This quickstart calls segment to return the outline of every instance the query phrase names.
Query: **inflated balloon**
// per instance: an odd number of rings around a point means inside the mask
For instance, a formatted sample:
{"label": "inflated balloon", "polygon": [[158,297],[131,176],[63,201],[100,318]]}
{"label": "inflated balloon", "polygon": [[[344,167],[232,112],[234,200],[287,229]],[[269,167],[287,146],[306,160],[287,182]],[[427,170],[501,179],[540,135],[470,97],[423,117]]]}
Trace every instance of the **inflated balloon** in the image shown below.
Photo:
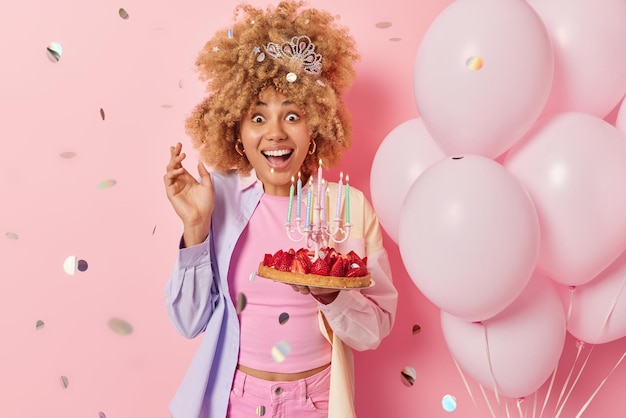
{"label": "inflated balloon", "polygon": [[500,314],[482,323],[472,323],[462,320],[442,311],[441,320],[443,335],[451,354],[461,368],[477,382],[501,395],[513,398],[527,397],[543,385],[557,366],[566,341],[566,316],[557,291],[551,281],[539,273],[535,273],[526,288],[516,300]]}
{"label": "inflated balloon", "polygon": [[570,313],[568,321],[568,331],[579,340],[593,344],[602,344],[626,337],[626,252],[623,252],[618,259],[593,280],[583,285],[574,287],[561,286],[561,291],[566,308]]}
{"label": "inflated balloon", "polygon": [[541,248],[538,265],[550,278],[562,284],[579,285],[590,281],[615,260],[626,246],[626,150],[626,136],[604,120],[589,114],[571,112],[556,115],[537,124],[525,139],[508,152],[503,164],[528,190],[536,206],[541,223]]}
{"label": "inflated balloon", "polygon": [[419,46],[414,69],[414,90],[417,107],[429,132],[447,154],[476,154],[494,158],[503,153],[524,135],[542,112],[551,89],[554,57],[549,35],[539,16],[524,0],[456,0],[444,9],[427,30]]}
{"label": "inflated balloon", "polygon": [[619,102],[626,92],[626,49],[623,44],[626,37],[626,2],[622,0],[528,0],[529,5],[536,10],[551,36],[555,57],[553,86],[543,114],[546,116],[561,112],[578,111],[604,118]]}
{"label": "inflated balloon", "polygon": [[400,215],[399,248],[404,265],[416,286],[430,301],[443,310],[466,320],[476,321],[490,318],[500,312],[516,298],[526,285],[534,269],[538,255],[540,238],[538,218],[532,201],[518,181],[498,163],[483,156],[467,155],[446,158],[434,164],[418,177],[408,191]]}
{"label": "inflated balloon", "polygon": [[446,156],[427,131],[420,117],[406,121],[394,128],[385,138],[378,148],[372,164],[370,179],[370,186],[373,205],[382,226],[394,242],[398,244],[398,228],[399,216],[403,201],[409,188],[415,180],[425,169]]}

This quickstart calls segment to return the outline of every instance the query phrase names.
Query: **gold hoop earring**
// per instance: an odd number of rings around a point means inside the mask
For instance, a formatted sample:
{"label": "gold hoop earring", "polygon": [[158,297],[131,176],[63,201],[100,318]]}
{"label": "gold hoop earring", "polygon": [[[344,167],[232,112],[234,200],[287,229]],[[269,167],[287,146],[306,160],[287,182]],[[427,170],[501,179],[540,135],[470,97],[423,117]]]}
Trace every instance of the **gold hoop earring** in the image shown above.
{"label": "gold hoop earring", "polygon": [[313,148],[312,150],[310,145],[309,148],[308,154],[310,155],[313,155],[315,153],[316,149],[316,144],[315,140],[311,140],[312,145],[313,143]]}
{"label": "gold hoop earring", "polygon": [[[243,145],[240,139],[238,139],[235,143],[235,150],[239,155],[243,157],[244,156],[245,150],[243,149]],[[238,147],[241,146],[241,149]]]}

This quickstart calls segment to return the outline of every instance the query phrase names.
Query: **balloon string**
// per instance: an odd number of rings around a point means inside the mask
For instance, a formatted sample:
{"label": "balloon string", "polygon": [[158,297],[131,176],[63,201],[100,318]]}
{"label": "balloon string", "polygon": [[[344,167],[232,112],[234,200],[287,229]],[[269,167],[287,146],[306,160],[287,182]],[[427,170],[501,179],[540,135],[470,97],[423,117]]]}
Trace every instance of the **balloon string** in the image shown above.
{"label": "balloon string", "polygon": [[[541,410],[538,418],[542,418],[546,407],[551,395],[558,369],[558,362],[552,374],[551,380],[547,390]],[[569,322],[571,315],[573,304],[573,297],[576,287],[574,286],[570,286],[570,295],[567,314],[567,322]],[[579,349],[576,359],[580,353],[580,346]],[[559,401],[563,394],[562,390]],[[571,370],[568,379],[572,372]],[[572,370],[574,366],[572,364]],[[575,364],[576,360],[575,359],[574,364]],[[558,406],[558,400],[557,403]]]}
{"label": "balloon string", "polygon": [[511,418],[511,416],[509,410],[508,402],[504,402],[506,415],[506,418]]}
{"label": "balloon string", "polygon": [[489,401],[482,384],[479,384],[480,389],[483,395],[483,397],[490,411],[493,418],[496,418],[496,416]]}
{"label": "balloon string", "polygon": [[454,357],[452,357],[452,358],[457,369],[462,379],[471,399],[474,404],[475,408],[477,405],[475,398],[467,381],[459,365]]}
{"label": "balloon string", "polygon": [[607,325],[609,320],[612,315],[621,296],[622,291],[626,282],[626,277],[622,282],[609,311],[606,316],[599,331],[598,336],[600,336],[605,329],[606,325]]}
{"label": "balloon string", "polygon": [[569,301],[567,314],[566,321],[569,322],[571,315],[573,307],[573,299],[576,288],[575,286],[570,286],[570,296]]}
{"label": "balloon string", "polygon": [[536,390],[534,394],[533,409],[533,413],[532,418],[534,418],[536,417],[537,407],[538,394]]}
{"label": "balloon string", "polygon": [[[544,402],[542,408],[540,412],[539,418],[542,418],[545,409],[547,405],[548,400],[550,397],[551,393],[557,373],[558,367],[558,362],[552,374],[551,380],[545,396]],[[537,396],[535,396],[535,408],[536,406]],[[533,412],[533,418],[536,416]],[[537,393],[534,394],[537,395]]]}
{"label": "balloon string", "polygon": [[489,347],[489,343],[487,331],[487,328],[485,324],[481,323],[484,331],[486,353],[489,366],[489,369],[493,384],[493,388],[497,403],[500,412],[502,412],[500,399],[499,395],[498,388],[493,369]]}
{"label": "balloon string", "polygon": [[559,417],[567,401],[578,381],[583,372],[592,352],[594,347],[594,345],[592,345],[577,375],[560,407],[558,412],[555,416],[555,418]]}
{"label": "balloon string", "polygon": [[522,400],[518,399],[517,402],[517,408],[519,413],[519,417],[522,418],[524,418],[524,414],[522,410],[521,405]]}
{"label": "balloon string", "polygon": [[558,406],[565,392],[567,386],[572,375],[574,369],[584,345],[585,344],[581,343],[578,346],[578,350],[575,358],[571,368],[567,377],[564,383],[560,394],[555,405],[555,413],[556,411]]}
{"label": "balloon string", "polygon": [[624,359],[626,356],[626,350],[624,353],[615,365],[607,375],[601,382],[597,388],[594,392],[586,402],[576,416],[576,418],[580,418],[583,413],[589,405],[599,391],[606,382],[610,376],[616,369]]}

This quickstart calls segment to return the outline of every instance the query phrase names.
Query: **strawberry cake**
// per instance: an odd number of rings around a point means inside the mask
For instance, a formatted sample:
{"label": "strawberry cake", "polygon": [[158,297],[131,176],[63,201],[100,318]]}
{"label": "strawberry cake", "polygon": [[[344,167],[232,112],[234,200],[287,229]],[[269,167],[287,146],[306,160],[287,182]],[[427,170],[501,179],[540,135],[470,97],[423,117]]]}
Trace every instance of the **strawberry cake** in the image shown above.
{"label": "strawberry cake", "polygon": [[316,287],[343,288],[347,289],[364,288],[372,285],[371,276],[366,266],[367,257],[361,258],[353,250],[346,254],[341,254],[334,249],[326,247],[319,250],[319,255],[316,259],[312,250],[304,248],[296,251],[292,248],[287,251],[279,250],[274,254],[265,254],[264,259],[258,266],[258,275],[273,280],[293,284],[298,284]]}

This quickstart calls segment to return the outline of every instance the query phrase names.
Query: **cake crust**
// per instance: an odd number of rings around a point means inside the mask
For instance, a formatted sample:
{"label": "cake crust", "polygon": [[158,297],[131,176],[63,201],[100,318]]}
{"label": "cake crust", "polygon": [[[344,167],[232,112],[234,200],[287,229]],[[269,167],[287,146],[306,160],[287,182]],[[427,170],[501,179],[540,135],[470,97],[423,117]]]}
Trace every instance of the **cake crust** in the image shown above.
{"label": "cake crust", "polygon": [[286,283],[303,285],[315,287],[342,289],[351,289],[366,288],[372,286],[371,274],[359,277],[343,277],[327,276],[312,274],[302,274],[278,270],[274,268],[266,266],[261,262],[258,268],[258,275],[262,277]]}

